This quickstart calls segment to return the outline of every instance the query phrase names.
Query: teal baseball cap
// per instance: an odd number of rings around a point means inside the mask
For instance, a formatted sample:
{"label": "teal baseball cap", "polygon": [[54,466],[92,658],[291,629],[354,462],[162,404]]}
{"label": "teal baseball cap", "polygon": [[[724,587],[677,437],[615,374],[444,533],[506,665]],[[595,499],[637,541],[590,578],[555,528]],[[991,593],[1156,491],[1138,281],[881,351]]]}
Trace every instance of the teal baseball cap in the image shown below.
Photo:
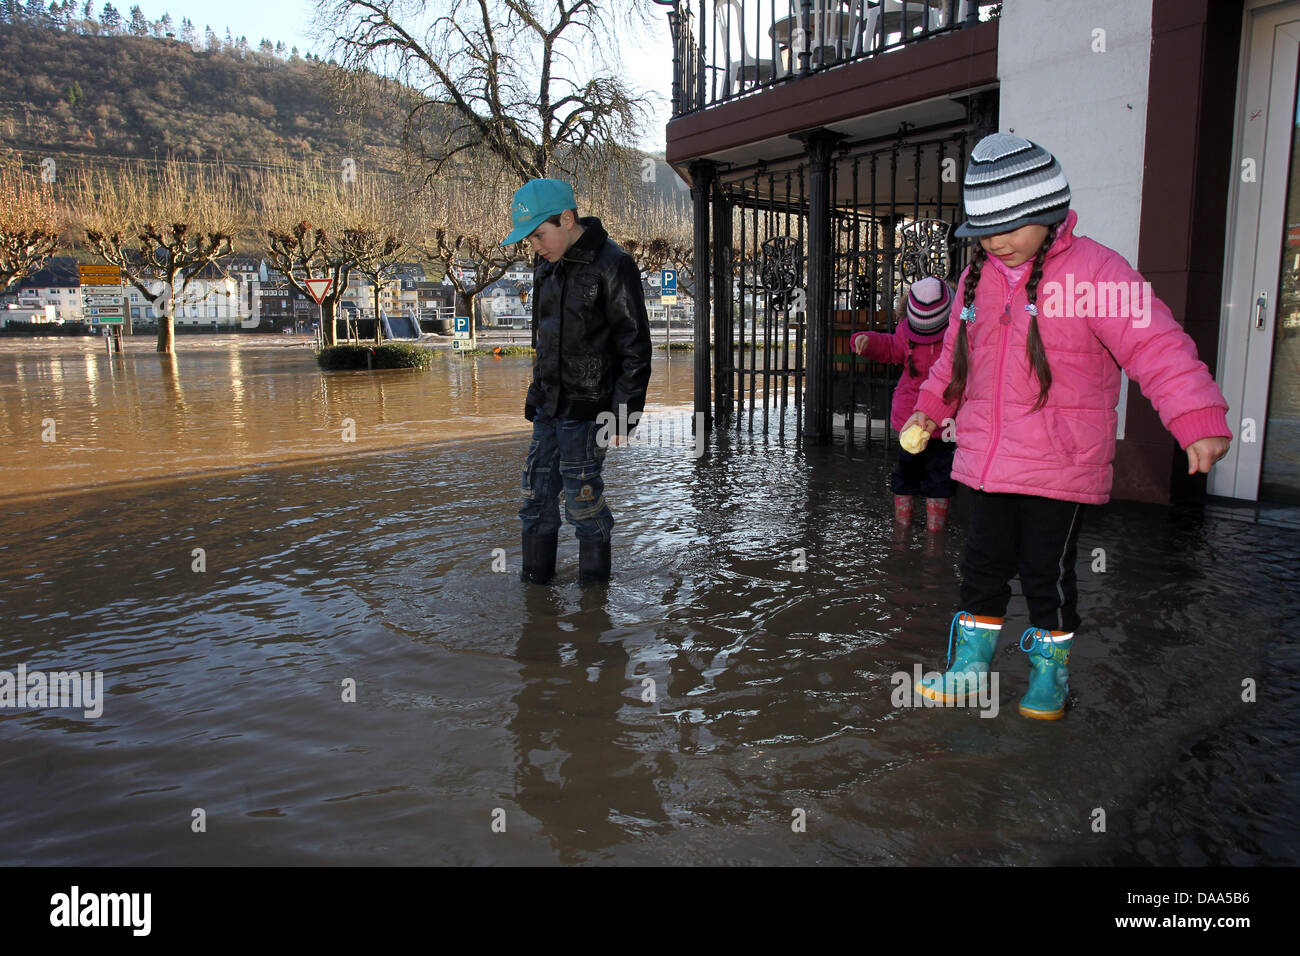
{"label": "teal baseball cap", "polygon": [[514,193],[511,210],[514,228],[501,244],[510,245],[527,237],[547,219],[564,211],[577,208],[573,189],[569,183],[554,179],[532,179]]}

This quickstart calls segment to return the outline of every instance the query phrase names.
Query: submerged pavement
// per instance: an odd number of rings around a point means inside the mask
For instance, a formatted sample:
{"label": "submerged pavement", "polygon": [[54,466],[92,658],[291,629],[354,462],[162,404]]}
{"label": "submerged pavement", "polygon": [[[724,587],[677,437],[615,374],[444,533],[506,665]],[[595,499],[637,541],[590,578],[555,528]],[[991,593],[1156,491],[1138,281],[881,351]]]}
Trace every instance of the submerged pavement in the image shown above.
{"label": "submerged pavement", "polygon": [[[1219,505],[1167,508],[1114,504],[1087,513],[1080,541],[1081,629],[1072,660],[1070,710],[1060,723],[1029,721],[1015,713],[1029,670],[1015,639],[1029,622],[1017,595],[997,655],[998,709],[900,707],[895,675],[943,667],[966,509],[958,497],[946,536],[895,532],[887,486],[892,449],[808,448],[734,430],[714,434],[701,458],[668,446],[612,450],[606,490],[615,513],[614,580],[608,588],[578,589],[576,543],[563,531],[558,579],[550,588],[519,583],[518,486],[528,435],[508,387],[499,399],[479,381],[448,400],[476,402],[474,416],[508,423],[488,438],[449,436],[413,445],[96,490],[9,499],[0,515],[0,670],[102,673],[102,715],[75,708],[0,707],[0,761],[8,786],[0,833],[11,864],[1071,863],[1256,864],[1300,862],[1296,736],[1300,698],[1294,515]],[[384,381],[384,409],[418,407],[403,391],[431,381],[400,372]],[[682,371],[672,389],[651,394],[663,414],[682,413]]]}

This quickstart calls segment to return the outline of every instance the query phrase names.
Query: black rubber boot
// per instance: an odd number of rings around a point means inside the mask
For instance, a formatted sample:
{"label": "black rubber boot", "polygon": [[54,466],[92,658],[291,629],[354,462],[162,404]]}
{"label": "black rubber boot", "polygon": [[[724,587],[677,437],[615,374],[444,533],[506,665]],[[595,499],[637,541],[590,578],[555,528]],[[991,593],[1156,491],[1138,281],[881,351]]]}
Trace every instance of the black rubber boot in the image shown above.
{"label": "black rubber boot", "polygon": [[610,542],[597,539],[579,539],[579,585],[585,585],[598,582],[605,582],[609,580],[611,567],[611,547]]}
{"label": "black rubber boot", "polygon": [[555,574],[558,533],[547,535],[537,535],[526,533],[522,534],[522,564],[520,581],[538,584],[548,584]]}

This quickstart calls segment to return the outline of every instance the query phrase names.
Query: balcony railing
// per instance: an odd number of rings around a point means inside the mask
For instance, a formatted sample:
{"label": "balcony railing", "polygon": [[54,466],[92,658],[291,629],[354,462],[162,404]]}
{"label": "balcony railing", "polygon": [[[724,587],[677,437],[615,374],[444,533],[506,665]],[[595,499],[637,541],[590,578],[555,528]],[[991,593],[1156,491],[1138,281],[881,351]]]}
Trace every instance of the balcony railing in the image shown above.
{"label": "balcony railing", "polygon": [[674,46],[673,117],[681,116],[807,76],[882,54],[979,22],[979,0],[655,0],[672,8],[668,14]]}

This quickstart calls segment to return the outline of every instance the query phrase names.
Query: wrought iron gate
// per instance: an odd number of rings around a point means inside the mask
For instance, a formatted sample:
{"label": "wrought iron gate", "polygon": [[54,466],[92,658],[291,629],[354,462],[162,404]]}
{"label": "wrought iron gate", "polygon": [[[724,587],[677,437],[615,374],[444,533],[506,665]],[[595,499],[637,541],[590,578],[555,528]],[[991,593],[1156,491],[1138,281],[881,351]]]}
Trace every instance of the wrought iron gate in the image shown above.
{"label": "wrought iron gate", "polygon": [[[834,412],[841,413],[847,442],[889,443],[889,407],[901,368],[865,360],[849,349],[850,335],[863,330],[890,332],[895,328],[897,307],[907,285],[925,275],[936,275],[953,284],[968,258],[967,244],[952,241],[951,232],[963,217],[962,182],[966,157],[975,137],[966,127],[914,134],[905,128],[891,139],[840,144],[829,165],[830,187],[829,301],[830,403]],[[745,168],[719,167],[712,190],[714,309],[716,314],[714,408],[718,417],[737,429],[800,433],[809,359],[806,350],[809,314],[810,241],[809,157],[802,153]]]}

